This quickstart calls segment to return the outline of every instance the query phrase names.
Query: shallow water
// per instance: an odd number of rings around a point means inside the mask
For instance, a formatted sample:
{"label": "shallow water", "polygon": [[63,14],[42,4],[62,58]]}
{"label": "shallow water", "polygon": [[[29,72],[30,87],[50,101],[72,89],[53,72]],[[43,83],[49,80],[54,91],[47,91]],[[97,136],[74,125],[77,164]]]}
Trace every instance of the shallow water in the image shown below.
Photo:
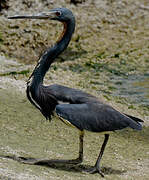
{"label": "shallow water", "polygon": [[145,74],[135,75],[130,75],[125,78],[123,78],[121,77],[112,79],[113,82],[116,89],[113,93],[113,95],[117,96],[126,97],[124,98],[129,98],[130,101],[134,103],[143,105],[148,106],[149,106],[149,73]]}

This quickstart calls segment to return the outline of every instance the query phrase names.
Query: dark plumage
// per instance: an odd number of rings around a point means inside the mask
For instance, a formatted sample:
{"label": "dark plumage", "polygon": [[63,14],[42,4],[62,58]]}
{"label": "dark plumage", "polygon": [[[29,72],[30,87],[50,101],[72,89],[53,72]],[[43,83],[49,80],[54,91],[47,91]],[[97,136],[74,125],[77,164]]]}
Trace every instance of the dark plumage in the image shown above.
{"label": "dark plumage", "polygon": [[[89,171],[90,173],[99,172],[103,176],[100,169],[100,161],[102,157],[106,144],[108,140],[109,136],[108,132],[118,130],[129,127],[137,130],[141,130],[143,126],[139,123],[143,121],[138,118],[125,114],[121,113],[110,106],[103,103],[94,96],[79,90],[55,84],[54,85],[46,86],[43,85],[43,80],[46,73],[50,66],[54,61],[58,55],[66,49],[68,45],[75,28],[75,19],[71,11],[65,8],[57,8],[45,13],[41,13],[36,15],[18,16],[9,17],[9,19],[29,18],[30,19],[50,19],[59,21],[64,24],[64,29],[62,34],[60,38],[55,45],[47,49],[40,59],[28,81],[27,86],[27,96],[30,101],[35,107],[39,109],[46,119],[51,119],[51,115],[54,115],[54,111],[58,115],[61,120],[67,124],[77,128],[80,132],[80,136],[79,157],[73,160],[49,160],[48,159],[48,163],[70,163],[76,164],[82,162],[83,158],[83,141],[84,129],[92,132],[105,132],[105,139],[103,144],[98,158],[94,167]],[[47,161],[34,159],[27,159],[25,160],[19,160],[25,163],[33,164],[46,163]],[[62,102],[62,104],[59,103]]]}

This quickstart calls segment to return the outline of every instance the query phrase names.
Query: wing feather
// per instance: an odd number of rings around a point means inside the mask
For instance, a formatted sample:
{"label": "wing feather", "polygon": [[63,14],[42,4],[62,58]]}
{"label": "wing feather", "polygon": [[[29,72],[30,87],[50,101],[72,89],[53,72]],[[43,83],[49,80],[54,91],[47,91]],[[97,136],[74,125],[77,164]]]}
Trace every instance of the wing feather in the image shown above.
{"label": "wing feather", "polygon": [[56,106],[56,113],[61,117],[65,119],[78,128],[78,129],[83,130],[83,129],[88,130],[93,132],[97,132],[110,131],[119,130],[128,127],[130,127],[134,129],[141,130],[142,127],[141,124],[134,121],[125,115],[116,110],[109,106],[104,104],[96,103],[85,103],[83,104],[61,104]]}
{"label": "wing feather", "polygon": [[95,102],[99,101],[97,97],[94,96],[82,91],[78,89],[71,88],[64,86],[56,84],[52,84],[54,85],[47,86],[47,88],[51,95],[52,94],[58,101],[65,102],[73,104],[80,104],[90,102]]}

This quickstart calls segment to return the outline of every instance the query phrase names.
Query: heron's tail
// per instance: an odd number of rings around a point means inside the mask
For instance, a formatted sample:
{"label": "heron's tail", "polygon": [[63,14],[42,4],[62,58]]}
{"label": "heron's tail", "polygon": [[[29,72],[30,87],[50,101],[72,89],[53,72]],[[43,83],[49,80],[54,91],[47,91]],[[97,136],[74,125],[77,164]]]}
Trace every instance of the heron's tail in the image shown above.
{"label": "heron's tail", "polygon": [[142,124],[144,121],[136,117],[129,115],[125,114],[126,116],[133,120],[133,121],[130,122],[129,126],[134,129],[138,130],[142,130]]}

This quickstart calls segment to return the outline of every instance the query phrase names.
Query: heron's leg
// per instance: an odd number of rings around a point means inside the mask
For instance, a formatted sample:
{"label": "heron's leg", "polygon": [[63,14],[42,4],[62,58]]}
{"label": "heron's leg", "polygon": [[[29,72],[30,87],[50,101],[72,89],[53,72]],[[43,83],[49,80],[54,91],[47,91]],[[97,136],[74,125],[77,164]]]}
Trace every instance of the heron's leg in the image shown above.
{"label": "heron's leg", "polygon": [[7,158],[12,159],[25,164],[38,165],[45,165],[60,164],[78,164],[82,162],[83,160],[83,143],[84,131],[80,131],[79,138],[79,154],[78,158],[74,159],[69,159],[71,160],[65,159],[67,160],[63,159],[65,160],[55,159],[44,159],[28,158],[23,157],[9,156],[4,156],[6,157],[2,156],[5,158]]}
{"label": "heron's leg", "polygon": [[104,176],[101,171],[100,168],[100,162],[102,158],[105,148],[109,138],[109,134],[105,134],[105,138],[103,143],[98,157],[94,167],[88,170],[85,171],[88,172],[92,174],[98,172],[103,178]]}

